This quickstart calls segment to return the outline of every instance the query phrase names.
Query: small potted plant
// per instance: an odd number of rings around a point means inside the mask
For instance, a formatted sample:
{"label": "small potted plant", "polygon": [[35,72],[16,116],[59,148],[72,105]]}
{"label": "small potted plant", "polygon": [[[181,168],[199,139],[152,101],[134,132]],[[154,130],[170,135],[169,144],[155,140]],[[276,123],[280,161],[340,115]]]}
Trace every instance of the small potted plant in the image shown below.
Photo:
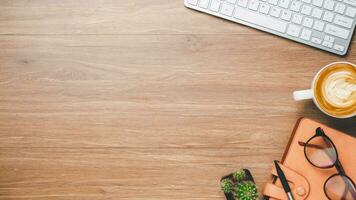
{"label": "small potted plant", "polygon": [[251,174],[247,169],[242,169],[244,170],[237,171],[222,178],[220,182],[221,188],[221,189],[224,193],[227,199],[228,200],[254,200],[258,199],[258,193],[257,188],[254,182],[253,178]]}

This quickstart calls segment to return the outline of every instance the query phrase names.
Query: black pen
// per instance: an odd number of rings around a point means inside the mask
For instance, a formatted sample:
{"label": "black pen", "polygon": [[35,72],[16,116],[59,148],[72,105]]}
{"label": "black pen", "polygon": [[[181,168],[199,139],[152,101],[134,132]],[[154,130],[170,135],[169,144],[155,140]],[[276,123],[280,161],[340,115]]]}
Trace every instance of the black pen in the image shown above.
{"label": "black pen", "polygon": [[282,184],[283,188],[287,195],[288,199],[289,200],[294,200],[294,198],[291,192],[291,190],[289,186],[288,182],[283,172],[278,163],[279,162],[275,160],[274,162],[278,176]]}

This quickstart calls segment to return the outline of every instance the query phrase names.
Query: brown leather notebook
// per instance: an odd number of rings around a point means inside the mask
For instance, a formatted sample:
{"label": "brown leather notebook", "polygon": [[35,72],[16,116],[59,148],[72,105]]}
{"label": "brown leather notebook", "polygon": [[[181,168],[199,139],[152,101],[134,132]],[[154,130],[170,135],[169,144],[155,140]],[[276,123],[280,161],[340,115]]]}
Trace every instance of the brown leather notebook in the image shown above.
{"label": "brown leather notebook", "polygon": [[[294,196],[298,200],[328,200],[324,193],[324,183],[329,177],[337,172],[336,168],[324,169],[316,168],[307,161],[304,154],[304,147],[297,142],[305,142],[310,138],[315,135],[316,128],[321,127],[334,143],[337,149],[340,161],[343,166],[346,173],[352,180],[356,181],[356,158],[355,154],[356,150],[356,138],[331,128],[307,118],[302,118],[297,123],[281,161],[281,167],[287,178]],[[271,183],[267,183],[263,191],[262,192],[265,198],[267,197],[271,200],[276,200],[278,199],[287,200],[287,197],[277,176],[276,170],[275,170],[273,165],[272,170],[273,179]]]}

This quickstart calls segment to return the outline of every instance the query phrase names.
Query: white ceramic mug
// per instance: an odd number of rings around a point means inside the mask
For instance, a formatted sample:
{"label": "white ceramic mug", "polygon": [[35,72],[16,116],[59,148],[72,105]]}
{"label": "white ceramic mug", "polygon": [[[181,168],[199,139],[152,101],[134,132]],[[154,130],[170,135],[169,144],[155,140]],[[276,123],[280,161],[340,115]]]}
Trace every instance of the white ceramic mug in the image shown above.
{"label": "white ceramic mug", "polygon": [[356,65],[352,63],[346,62],[335,62],[327,65],[320,70],[319,71],[314,77],[311,85],[311,89],[296,91],[294,91],[293,96],[295,101],[305,100],[309,99],[313,99],[314,102],[317,107],[324,113],[329,116],[337,118],[349,118],[355,116],[356,116],[355,114],[352,114],[344,116],[334,116],[327,112],[321,107],[316,99],[314,94],[315,84],[318,79],[320,74],[327,68],[331,66],[333,66],[337,64],[345,64],[350,65],[356,68]]}

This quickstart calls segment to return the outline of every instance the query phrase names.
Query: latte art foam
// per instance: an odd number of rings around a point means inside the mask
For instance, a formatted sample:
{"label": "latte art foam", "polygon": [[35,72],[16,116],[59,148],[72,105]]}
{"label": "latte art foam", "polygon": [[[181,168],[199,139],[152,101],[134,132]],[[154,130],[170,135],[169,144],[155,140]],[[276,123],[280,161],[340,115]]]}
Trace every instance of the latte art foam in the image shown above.
{"label": "latte art foam", "polygon": [[330,66],[321,71],[314,83],[314,95],[318,105],[319,105],[322,110],[333,116],[341,117],[348,116],[352,116],[356,114],[356,68],[354,65],[347,63],[337,63]]}
{"label": "latte art foam", "polygon": [[356,103],[356,82],[355,77],[353,77],[351,73],[346,71],[342,71],[331,74],[327,77],[326,76],[322,85],[323,93],[325,98],[328,103],[336,107],[342,108],[346,108],[351,106]]}

